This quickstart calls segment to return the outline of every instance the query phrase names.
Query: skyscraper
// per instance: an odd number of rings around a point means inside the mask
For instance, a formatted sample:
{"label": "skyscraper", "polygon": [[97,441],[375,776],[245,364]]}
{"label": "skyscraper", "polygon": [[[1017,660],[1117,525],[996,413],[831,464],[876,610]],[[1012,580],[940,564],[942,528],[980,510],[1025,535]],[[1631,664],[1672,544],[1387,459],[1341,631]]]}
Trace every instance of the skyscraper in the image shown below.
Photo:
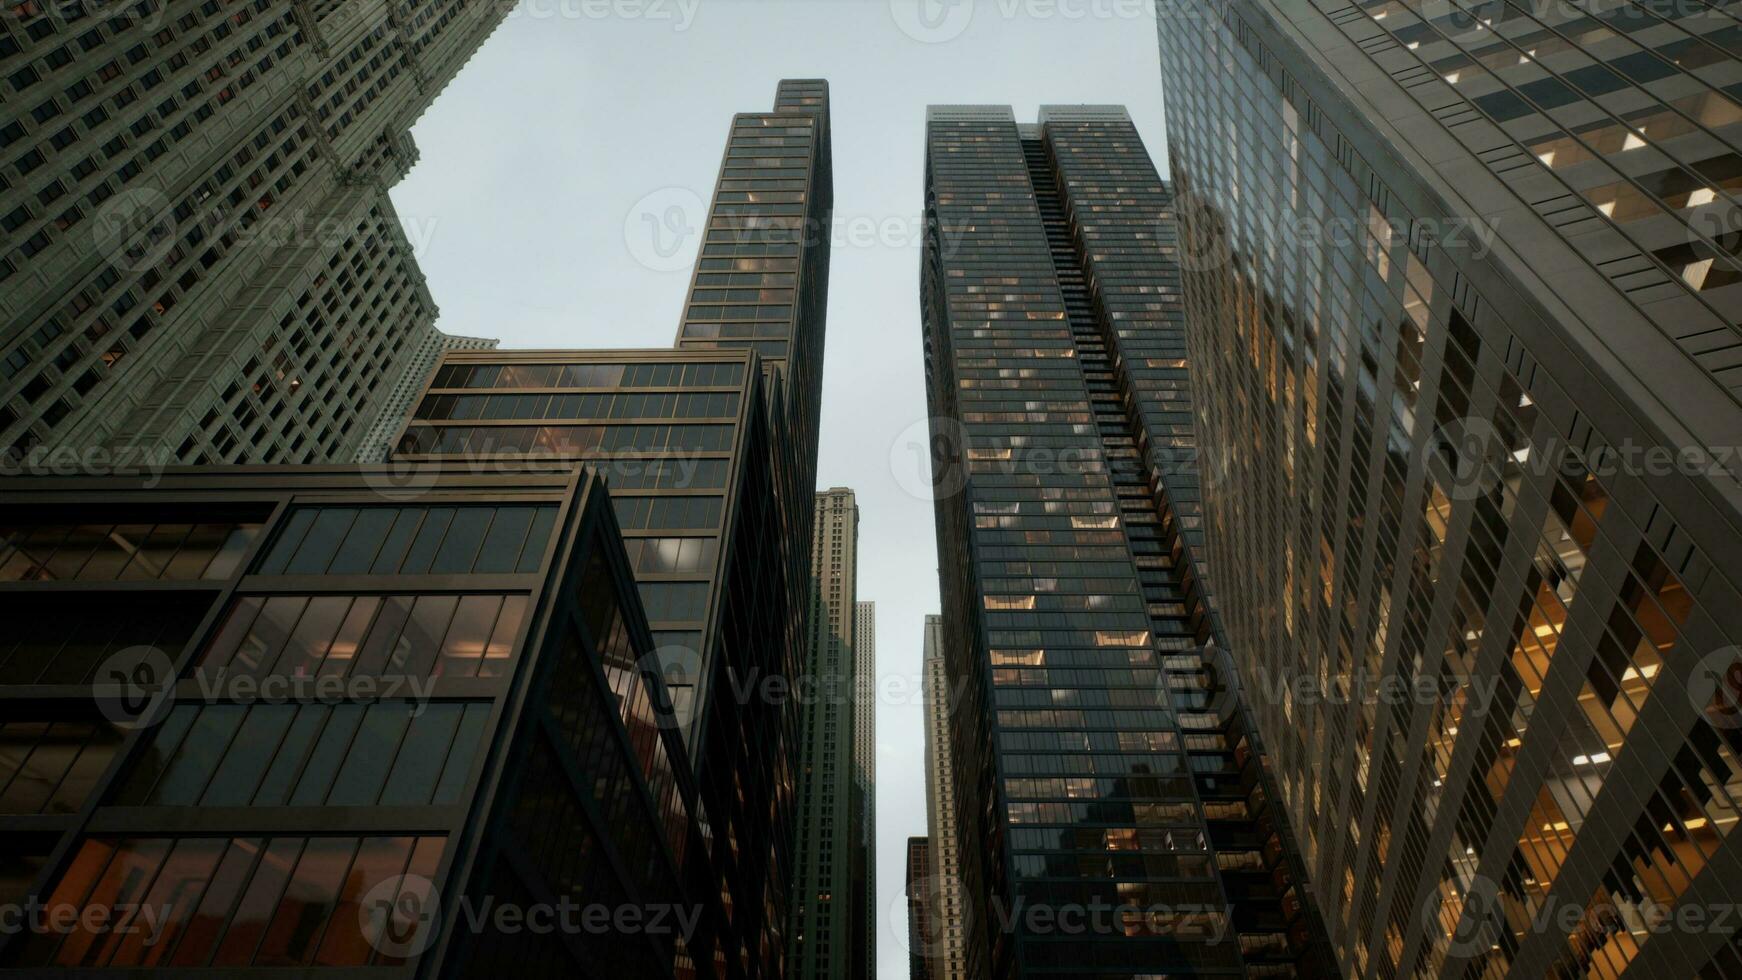
{"label": "skyscraper", "polygon": [[[951,745],[951,717],[950,682],[943,651],[943,628],[941,616],[927,615],[924,628],[922,681],[926,715],[925,746],[926,808],[929,873],[925,883],[928,893],[922,897],[926,917],[919,939],[923,946],[912,949],[927,960],[932,980],[966,980],[964,951],[963,900],[961,889],[961,852],[956,830],[955,775]],[[909,884],[910,898],[914,884]]]}
{"label": "skyscraper", "polygon": [[856,601],[859,512],[853,490],[837,487],[815,494],[809,650],[801,690],[802,736],[798,774],[797,866],[793,890],[793,923],[790,933],[794,975],[812,980],[866,976],[864,944],[876,933],[866,929],[868,873],[864,843],[866,812],[858,739],[860,708],[856,617],[862,605]]}
{"label": "skyscraper", "polygon": [[1343,5],[1167,0],[1157,5],[1173,177],[1181,201],[1183,285],[1202,445],[1219,448],[1204,508],[1221,612],[1325,912],[1345,976],[1742,976],[1742,956],[1723,934],[1664,925],[1737,900],[1735,829],[1742,783],[1733,668],[1742,627],[1738,434],[1742,432],[1742,269],[1733,235],[1742,133],[1735,18],[1705,5],[1571,3],[1466,7],[1406,0]]}
{"label": "skyscraper", "polygon": [[907,856],[905,871],[908,904],[907,935],[909,954],[909,980],[931,980],[933,975],[929,958],[925,955],[928,924],[936,914],[929,908],[930,895],[929,884],[932,876],[929,861],[930,844],[926,837],[909,837],[907,844]]}
{"label": "skyscraper", "polygon": [[[731,957],[747,976],[784,977],[797,874],[794,838],[800,714],[787,686],[804,677],[812,612],[812,490],[818,447],[814,416],[820,397],[828,238],[808,230],[827,223],[830,188],[826,83],[781,81],[775,113],[737,114],[678,342],[674,348],[612,351],[453,351],[444,355],[393,454],[414,483],[418,466],[485,458],[493,461],[587,460],[605,472],[655,646],[654,650],[716,839],[713,860],[742,947]],[[766,189],[777,198],[797,197],[800,214],[786,218],[789,204],[757,203]],[[697,322],[720,327],[722,339],[691,340]],[[722,325],[743,323],[755,339],[741,341]],[[806,507],[796,515],[791,500],[805,486]],[[736,289],[740,275],[765,284],[762,288]],[[850,621],[832,624],[850,639]]]}
{"label": "skyscraper", "polygon": [[1324,976],[1329,963],[1259,744],[1232,692],[1198,555],[1201,535],[1189,384],[1167,193],[1126,113],[1116,106],[1043,107],[1038,125],[1019,126],[1008,107],[937,106],[928,115],[926,178],[927,235],[921,278],[944,623],[941,641],[951,687],[956,811],[968,975],[1104,977],[1162,973]]}
{"label": "skyscraper", "polygon": [[488,0],[402,0],[378,5],[270,0],[198,4],[142,1],[104,6],[101,17],[86,3],[25,3],[0,22],[0,68],[10,109],[0,132],[0,316],[10,327],[0,351],[0,450],[26,457],[36,447],[147,454],[157,462],[333,462],[354,460],[387,395],[433,333],[436,311],[386,191],[417,159],[407,129],[508,12]]}
{"label": "skyscraper", "polygon": [[862,969],[867,980],[876,977],[875,959],[877,928],[876,876],[876,738],[875,719],[877,699],[876,610],[874,601],[855,601],[854,621],[852,709],[853,713],[853,775],[856,812],[853,890],[855,951],[863,959],[854,969]]}

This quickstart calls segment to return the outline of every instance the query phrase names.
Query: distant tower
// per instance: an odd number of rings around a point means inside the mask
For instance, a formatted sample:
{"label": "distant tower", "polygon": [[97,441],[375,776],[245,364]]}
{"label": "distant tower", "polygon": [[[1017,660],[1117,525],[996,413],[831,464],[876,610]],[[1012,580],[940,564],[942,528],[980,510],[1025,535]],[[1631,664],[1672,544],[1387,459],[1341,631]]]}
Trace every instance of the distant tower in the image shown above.
{"label": "distant tower", "polygon": [[967,980],[963,946],[961,874],[961,843],[957,836],[955,770],[950,741],[950,680],[943,652],[943,625],[940,615],[928,615],[925,620],[922,680],[926,715],[925,756],[929,881],[930,893],[924,897],[927,913],[924,951],[930,966],[932,980]]}

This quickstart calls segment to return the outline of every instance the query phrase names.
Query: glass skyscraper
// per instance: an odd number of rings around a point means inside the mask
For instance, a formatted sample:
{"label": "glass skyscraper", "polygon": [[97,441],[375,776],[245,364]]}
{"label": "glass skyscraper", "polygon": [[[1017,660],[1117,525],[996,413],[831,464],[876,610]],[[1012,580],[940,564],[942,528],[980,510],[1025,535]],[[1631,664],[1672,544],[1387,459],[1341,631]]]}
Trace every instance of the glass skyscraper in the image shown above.
{"label": "glass skyscraper", "polygon": [[1227,632],[1347,977],[1742,976],[1742,957],[1725,929],[1686,927],[1687,916],[1736,902],[1742,731],[1735,722],[1737,643],[1742,637],[1741,466],[1742,268],[1735,235],[1742,156],[1742,26],[1723,5],[1598,2],[1464,4],[1442,0],[1282,3],[1265,0],[1162,0],[1157,7],[1190,355],[1200,420],[1208,558]]}
{"label": "glass skyscraper", "polygon": [[921,285],[943,610],[941,643],[954,696],[950,717],[967,975],[980,977],[1319,976],[1330,965],[1259,744],[1230,690],[1199,550],[1202,528],[1178,269],[1172,259],[1171,199],[1123,108],[1106,106],[1042,107],[1038,125],[1018,125],[1008,107],[934,106],[927,117],[925,245]]}

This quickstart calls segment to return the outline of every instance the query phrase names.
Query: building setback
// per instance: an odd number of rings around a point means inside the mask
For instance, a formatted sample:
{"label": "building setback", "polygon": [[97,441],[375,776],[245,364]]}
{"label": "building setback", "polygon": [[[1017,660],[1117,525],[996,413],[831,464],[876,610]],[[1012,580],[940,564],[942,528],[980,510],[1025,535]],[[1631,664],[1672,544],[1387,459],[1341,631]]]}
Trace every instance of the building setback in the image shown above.
{"label": "building setback", "polygon": [[[1733,672],[1742,631],[1742,465],[1732,453],[1742,429],[1742,268],[1732,234],[1742,128],[1735,18],[1702,5],[1504,4],[1479,13],[1412,0],[1347,5],[1166,0],[1159,5],[1170,158],[1181,205],[1183,282],[1202,443],[1222,447],[1205,506],[1221,609],[1252,699],[1345,975],[1376,977],[1742,976],[1742,955],[1723,930],[1661,929],[1670,917],[1733,908],[1738,896],[1737,802],[1742,796]],[[1277,679],[1338,678],[1334,697],[1284,696]]]}
{"label": "building setback", "polygon": [[[956,830],[955,775],[952,746],[950,683],[943,647],[943,618],[936,614],[925,616],[922,681],[926,714],[925,751],[926,807],[929,873],[924,883],[926,893],[919,898],[926,915],[921,939],[924,945],[911,947],[915,954],[926,957],[933,980],[966,980],[964,951],[963,900],[961,889],[961,853]],[[913,882],[909,882],[909,896],[913,900]]]}
{"label": "building setback", "polygon": [[[1328,956],[1259,745],[1233,690],[1196,553],[1202,534],[1177,268],[1168,252],[1170,199],[1124,110],[1116,107],[1043,107],[1038,125],[1018,126],[1007,107],[935,106],[927,114],[927,238],[921,280],[943,611],[942,647],[955,696],[950,713],[967,975],[1109,978],[1143,974],[1328,976]],[[1054,928],[1046,914],[1081,909],[1089,918],[1079,929]]]}
{"label": "building setback", "polygon": [[508,12],[487,0],[399,0],[378,4],[227,0],[205,4],[143,0],[95,9],[84,3],[25,4],[0,23],[0,72],[9,108],[0,143],[0,320],[9,327],[0,350],[0,451],[27,458],[37,448],[146,455],[157,463],[353,461],[392,390],[433,335],[436,311],[387,191],[417,160],[408,128]]}

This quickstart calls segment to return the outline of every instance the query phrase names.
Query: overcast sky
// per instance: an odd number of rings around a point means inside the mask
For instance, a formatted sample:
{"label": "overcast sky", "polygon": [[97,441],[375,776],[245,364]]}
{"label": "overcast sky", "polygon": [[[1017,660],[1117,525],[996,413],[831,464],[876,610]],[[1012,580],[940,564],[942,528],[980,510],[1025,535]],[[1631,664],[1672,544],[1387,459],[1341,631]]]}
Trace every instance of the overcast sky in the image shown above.
{"label": "overcast sky", "polygon": [[925,834],[922,711],[918,695],[923,616],[938,609],[934,526],[916,439],[926,418],[917,291],[925,106],[935,103],[1008,103],[1027,122],[1042,103],[1123,103],[1165,174],[1157,48],[1149,0],[596,0],[523,0],[412,130],[422,160],[392,194],[442,314],[437,325],[446,332],[500,338],[504,347],[664,347],[673,342],[701,223],[733,112],[768,110],[781,77],[823,77],[831,81],[835,210],[818,487],[855,488],[862,511],[858,599],[877,602],[881,697],[877,714],[879,977],[907,977],[903,874],[906,837]]}

